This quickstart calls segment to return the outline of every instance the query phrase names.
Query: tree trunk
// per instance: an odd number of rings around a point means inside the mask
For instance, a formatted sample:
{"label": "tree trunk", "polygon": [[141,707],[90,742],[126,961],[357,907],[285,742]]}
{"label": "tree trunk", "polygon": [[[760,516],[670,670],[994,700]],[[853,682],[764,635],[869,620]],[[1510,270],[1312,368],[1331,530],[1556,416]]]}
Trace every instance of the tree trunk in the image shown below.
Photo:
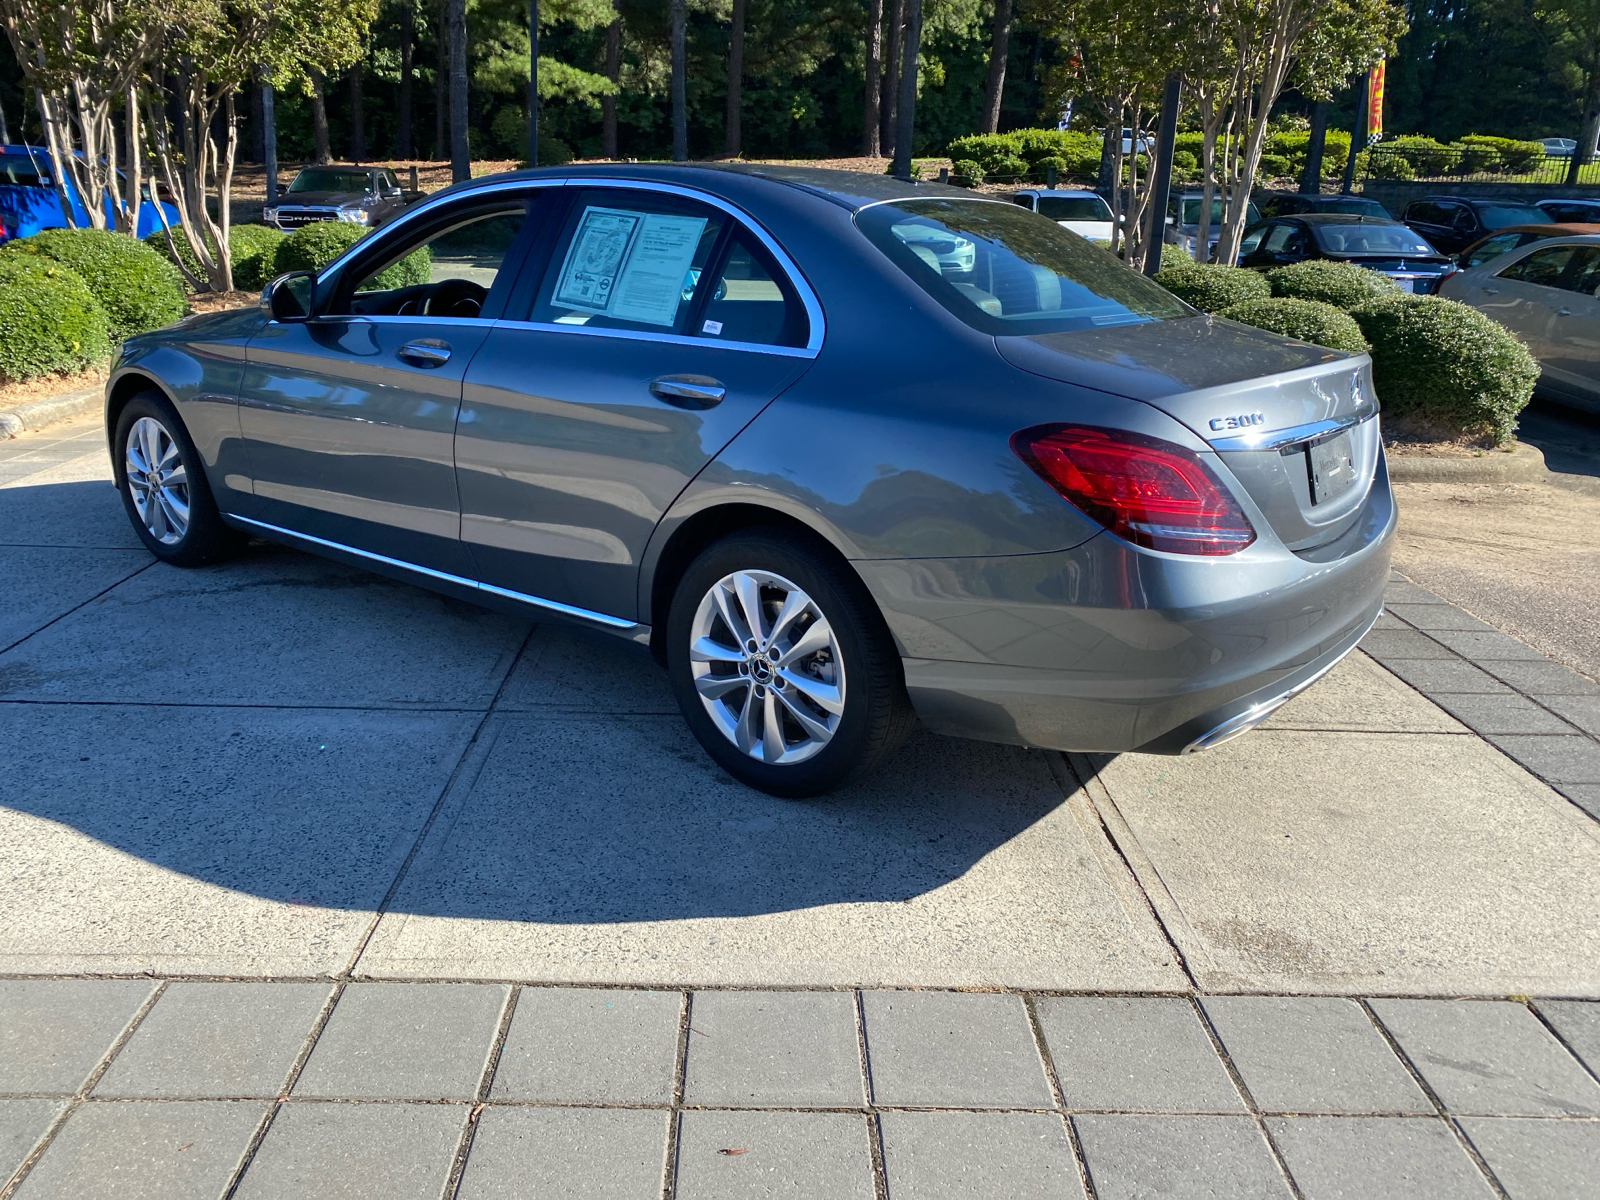
{"label": "tree trunk", "polygon": [[1095,190],[1110,200],[1115,180],[1113,172],[1115,160],[1120,146],[1120,113],[1117,121],[1113,121],[1108,114],[1106,127],[1102,136],[1102,145]]}
{"label": "tree trunk", "polygon": [[862,154],[869,157],[879,157],[881,152],[880,107],[880,93],[882,65],[882,42],[883,0],[870,0],[866,36],[866,50]]}
{"label": "tree trunk", "polygon": [[0,104],[0,144],[11,144],[11,139],[3,104]]}
{"label": "tree trunk", "polygon": [[732,0],[732,12],[727,70],[727,94],[725,152],[729,157],[738,157],[741,152],[741,119],[742,79],[746,0]]}
{"label": "tree trunk", "polygon": [[441,8],[440,26],[436,36],[436,67],[434,73],[434,135],[432,161],[443,161],[449,158],[446,127],[448,108],[447,90],[448,68],[448,23]]}
{"label": "tree trunk", "polygon": [[901,58],[894,161],[894,174],[903,179],[911,178],[916,92],[922,21],[922,0],[905,0],[906,22]]}
{"label": "tree trunk", "polygon": [[[129,231],[136,234],[138,229],[144,184],[137,100],[137,85],[131,85],[127,90],[125,101],[125,149],[127,184],[127,218]],[[4,141],[3,121],[0,121],[0,141]],[[158,196],[153,195],[151,199],[159,202]]]}
{"label": "tree trunk", "polygon": [[540,110],[538,88],[539,38],[539,0],[529,0],[528,8],[529,34],[529,79],[526,98],[528,117],[528,165],[535,168],[539,165],[539,126]]}
{"label": "tree trunk", "polygon": [[889,10],[890,14],[885,39],[884,67],[882,83],[882,100],[880,108],[880,146],[882,154],[893,155],[898,122],[897,118],[900,68],[906,7],[906,0],[892,0]]}
{"label": "tree trunk", "polygon": [[363,75],[363,66],[359,61],[350,68],[348,79],[351,120],[351,146],[352,162],[363,163],[367,156],[364,116]]}
{"label": "tree trunk", "polygon": [[250,91],[251,160],[258,163],[264,159],[263,107],[262,91],[265,85],[257,72],[252,77],[253,85]]}
{"label": "tree trunk", "polygon": [[1306,165],[1300,183],[1301,193],[1316,194],[1320,192],[1327,123],[1330,106],[1329,101],[1319,101],[1314,104],[1311,121],[1311,126],[1307,147]]}
{"label": "tree trunk", "polygon": [[686,0],[670,0],[670,92],[672,139],[672,161],[679,162],[687,161],[686,64]]}
{"label": "tree trunk", "polygon": [[992,29],[990,57],[983,112],[980,122],[980,132],[992,134],[997,132],[1008,57],[1010,29],[1012,18],[1012,0],[996,0]]}
{"label": "tree trunk", "polygon": [[312,110],[314,141],[314,162],[318,164],[328,164],[332,159],[325,95],[325,81],[321,72],[314,70],[310,72],[312,84],[311,106]]}
{"label": "tree trunk", "polygon": [[1590,164],[1595,159],[1597,142],[1600,138],[1600,69],[1589,72],[1583,107],[1583,119],[1570,162],[1565,182],[1567,186],[1575,186],[1579,181],[1581,168]]}
{"label": "tree trunk", "polygon": [[[618,159],[618,139],[616,94],[609,94],[602,97],[602,157],[613,160]],[[621,33],[621,17],[615,17],[607,28],[605,44],[605,76],[615,85],[620,76]]]}
{"label": "tree trunk", "polygon": [[400,69],[396,141],[396,156],[404,161],[413,158],[414,52],[415,34],[413,9],[406,3],[401,28]]}
{"label": "tree trunk", "polygon": [[447,0],[448,40],[450,159],[453,183],[465,182],[471,179],[468,137],[468,92],[465,0]]}

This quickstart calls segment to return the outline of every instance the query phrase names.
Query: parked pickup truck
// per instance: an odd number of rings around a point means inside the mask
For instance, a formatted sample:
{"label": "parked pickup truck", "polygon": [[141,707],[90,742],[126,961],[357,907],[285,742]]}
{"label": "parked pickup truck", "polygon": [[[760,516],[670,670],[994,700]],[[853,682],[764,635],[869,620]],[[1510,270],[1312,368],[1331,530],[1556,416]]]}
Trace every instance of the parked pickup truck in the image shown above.
{"label": "parked pickup truck", "polygon": [[316,222],[339,221],[372,227],[379,225],[421,197],[421,192],[403,192],[390,169],[350,165],[310,166],[300,171],[289,185],[278,203],[263,209],[263,219],[266,224],[288,231]]}

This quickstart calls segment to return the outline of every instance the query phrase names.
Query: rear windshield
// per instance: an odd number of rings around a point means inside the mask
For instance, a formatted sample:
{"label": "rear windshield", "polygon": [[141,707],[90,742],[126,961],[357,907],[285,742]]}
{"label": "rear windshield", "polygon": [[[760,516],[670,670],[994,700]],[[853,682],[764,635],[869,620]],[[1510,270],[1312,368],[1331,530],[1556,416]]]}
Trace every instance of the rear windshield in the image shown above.
{"label": "rear windshield", "polygon": [[871,205],[857,213],[857,223],[865,235],[912,279],[968,324],[992,334],[1039,334],[1185,317],[1189,311],[1167,292],[1142,275],[1127,268],[1113,256],[1047,218],[1006,202],[928,198]]}
{"label": "rear windshield", "polygon": [[1518,225],[1549,223],[1553,220],[1548,214],[1539,209],[1531,207],[1489,206],[1478,209],[1484,227],[1492,230]]}
{"label": "rear windshield", "polygon": [[[1200,219],[1202,199],[1190,197],[1182,199],[1182,208],[1181,225],[1198,225]],[[1213,229],[1220,227],[1225,211],[1224,201],[1220,198],[1214,198],[1212,202],[1210,223]],[[1260,212],[1252,200],[1247,203],[1247,226],[1252,225],[1261,220]]]}
{"label": "rear windshield", "polygon": [[1390,213],[1377,201],[1355,199],[1320,200],[1317,205],[1318,211],[1375,217],[1386,220],[1390,219]]}
{"label": "rear windshield", "polygon": [[299,172],[286,191],[293,193],[312,192],[366,192],[369,186],[369,177],[366,171],[344,171],[326,168],[309,168]]}
{"label": "rear windshield", "polygon": [[0,158],[0,185],[7,185],[29,187],[50,187],[51,182],[43,160],[36,161],[27,155],[11,154],[2,154]]}
{"label": "rear windshield", "polygon": [[1388,255],[1405,254],[1434,256],[1438,252],[1421,237],[1407,227],[1397,223],[1362,223],[1318,225],[1314,227],[1317,243],[1326,251],[1338,254],[1376,253]]}
{"label": "rear windshield", "polygon": [[1037,211],[1042,215],[1052,220],[1107,222],[1112,219],[1110,211],[1104,200],[1097,196],[1080,196],[1068,197],[1038,196]]}

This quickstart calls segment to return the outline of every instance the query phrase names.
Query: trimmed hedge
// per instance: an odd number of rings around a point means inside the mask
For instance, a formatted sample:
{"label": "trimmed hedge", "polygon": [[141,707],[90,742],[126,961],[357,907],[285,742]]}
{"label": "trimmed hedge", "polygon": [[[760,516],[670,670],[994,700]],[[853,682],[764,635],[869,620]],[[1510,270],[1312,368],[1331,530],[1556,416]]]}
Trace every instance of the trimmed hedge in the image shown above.
{"label": "trimmed hedge", "polygon": [[5,244],[5,253],[32,255],[68,267],[86,285],[103,311],[114,343],[129,336],[164,326],[186,315],[187,309],[180,275],[171,263],[129,235],[105,230],[53,228]]}
{"label": "trimmed hedge", "polygon": [[1028,178],[1043,182],[1048,166],[1055,166],[1059,182],[1072,177],[1094,178],[1098,171],[1100,156],[1100,139],[1082,132],[1045,129],[1021,129],[1002,134],[975,134],[952,139],[945,150],[955,165],[954,172],[977,183],[979,176],[972,173],[967,164],[976,164],[982,176],[994,179],[1005,177],[1004,182],[1023,182]]}
{"label": "trimmed hedge", "polygon": [[1385,410],[1399,417],[1416,417],[1428,424],[1474,436],[1487,436],[1497,444],[1509,441],[1516,427],[1516,416],[1529,402],[1541,368],[1520,340],[1479,311],[1458,302],[1431,296],[1409,296],[1397,292],[1394,298],[1371,303],[1350,313],[1373,348],[1374,381]]}
{"label": "trimmed hedge", "polygon": [[1311,300],[1270,298],[1243,302],[1221,310],[1218,316],[1315,345],[1356,353],[1364,352],[1369,348],[1356,321],[1332,305]]}
{"label": "trimmed hedge", "polygon": [[1154,278],[1162,287],[1204,312],[1215,313],[1225,308],[1248,301],[1264,299],[1270,297],[1270,288],[1265,278],[1257,272],[1242,268],[1196,263],[1187,266],[1167,267],[1164,253],[1162,271]]}
{"label": "trimmed hedge", "polygon": [[1403,293],[1389,277],[1355,264],[1325,260],[1307,260],[1264,272],[1273,296],[1319,302],[1347,310]]}
{"label": "trimmed hedge", "polygon": [[0,380],[23,380],[46,374],[77,371],[111,356],[110,330],[106,314],[83,279],[71,269],[40,255],[0,253]]}
{"label": "trimmed hedge", "polygon": [[[251,290],[262,288],[275,274],[275,248],[285,235],[272,227],[256,224],[230,225],[229,240],[235,289]],[[195,277],[204,280],[204,274],[187,241],[180,230],[173,228],[173,241],[180,260]],[[166,260],[172,261],[164,230],[157,229],[145,237],[144,242]]]}
{"label": "trimmed hedge", "polygon": [[[362,227],[342,222],[319,222],[298,228],[277,245],[274,275],[295,271],[319,270],[361,239],[368,231]],[[424,247],[382,271],[372,282],[377,288],[387,290],[428,283],[431,273],[431,253]]]}

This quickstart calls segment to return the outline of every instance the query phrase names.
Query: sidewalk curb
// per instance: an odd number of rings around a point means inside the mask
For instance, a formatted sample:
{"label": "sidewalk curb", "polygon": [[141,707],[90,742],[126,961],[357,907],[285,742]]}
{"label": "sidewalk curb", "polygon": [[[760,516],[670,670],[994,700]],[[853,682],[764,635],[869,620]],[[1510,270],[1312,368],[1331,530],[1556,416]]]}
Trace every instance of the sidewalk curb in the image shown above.
{"label": "sidewalk curb", "polygon": [[1411,455],[1386,446],[1386,455],[1391,482],[1479,483],[1540,482],[1550,475],[1541,450],[1529,444],[1518,442],[1508,451],[1490,451],[1476,457],[1462,458]]}
{"label": "sidewalk curb", "polygon": [[33,401],[7,409],[0,409],[0,437],[10,439],[25,431],[37,430],[54,423],[97,411],[105,394],[100,386]]}

